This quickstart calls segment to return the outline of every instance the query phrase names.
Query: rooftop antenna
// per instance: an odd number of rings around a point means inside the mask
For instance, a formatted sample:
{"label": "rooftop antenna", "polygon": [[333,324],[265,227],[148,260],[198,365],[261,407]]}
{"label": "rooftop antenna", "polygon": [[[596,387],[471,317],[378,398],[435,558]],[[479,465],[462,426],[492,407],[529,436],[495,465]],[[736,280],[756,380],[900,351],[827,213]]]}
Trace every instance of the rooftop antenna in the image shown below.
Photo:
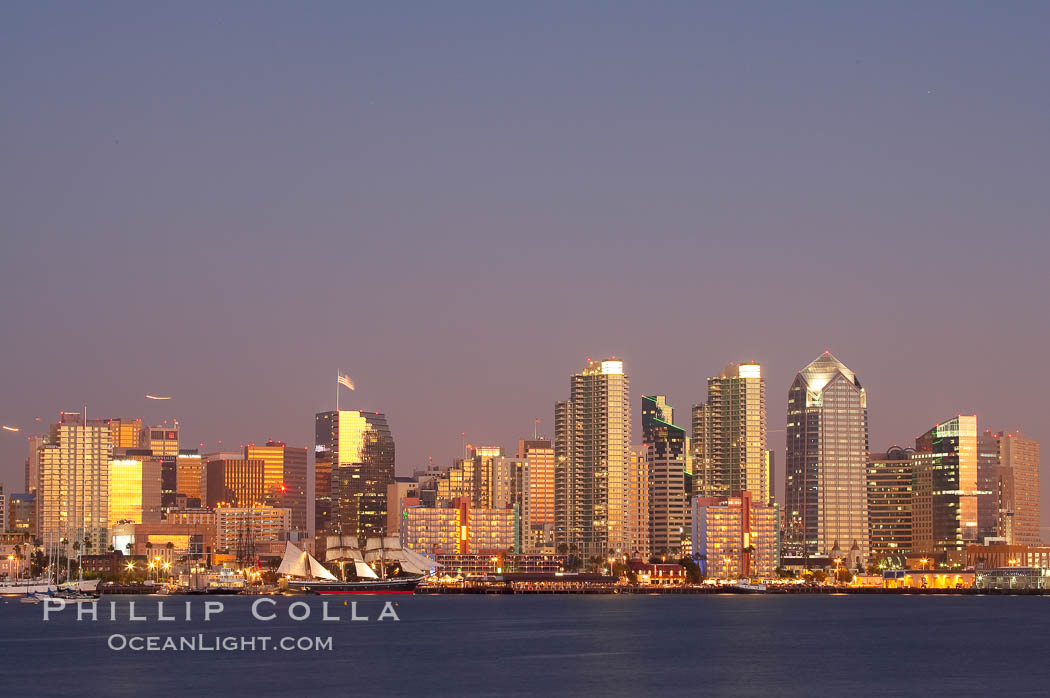
{"label": "rooftop antenna", "polygon": [[538,424],[539,424],[541,420],[537,417],[534,421],[534,440],[538,440]]}

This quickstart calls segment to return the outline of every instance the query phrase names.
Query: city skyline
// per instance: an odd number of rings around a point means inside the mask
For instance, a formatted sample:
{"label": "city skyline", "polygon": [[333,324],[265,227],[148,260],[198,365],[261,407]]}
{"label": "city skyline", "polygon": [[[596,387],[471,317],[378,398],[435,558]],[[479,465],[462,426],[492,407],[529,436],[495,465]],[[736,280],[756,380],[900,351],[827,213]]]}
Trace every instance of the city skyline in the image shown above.
{"label": "city skyline", "polygon": [[[386,413],[398,435],[398,472],[452,460],[466,438],[511,447],[541,418],[540,431],[552,438],[550,405],[587,356],[621,356],[630,364],[635,394],[664,394],[682,415],[705,398],[705,381],[729,361],[760,361],[767,384],[769,447],[782,457],[785,395],[796,370],[825,348],[857,370],[869,388],[870,448],[882,452],[959,413],[978,414],[982,428],[1018,430],[1050,443],[1044,397],[1050,387],[1050,327],[1039,321],[1050,287],[1042,262],[1049,256],[1045,126],[1050,98],[1043,85],[1046,10],[972,6],[887,8],[825,6],[532,8],[464,11],[429,7],[330,7],[317,14],[232,3],[206,13],[190,8],[65,8],[60,17],[39,4],[4,8],[0,71],[5,87],[3,183],[8,196],[0,271],[0,324],[5,330],[0,422],[29,429],[63,409],[108,417],[181,418],[191,442],[311,444],[313,413],[334,407],[331,371],[345,367],[358,385],[343,406]],[[1,432],[0,479],[19,480],[26,435]],[[975,318],[994,319],[998,332],[978,332]]]}
{"label": "city skyline", "polygon": [[[471,438],[462,431],[459,435],[459,444],[446,458],[430,457],[423,463],[413,463],[407,464],[399,457],[395,462],[395,475],[405,476],[432,466],[447,468],[457,459],[462,457],[462,448]],[[767,445],[781,455],[776,461],[775,472],[776,487],[773,494],[776,501],[783,504],[785,500],[786,460],[786,429],[777,430],[773,429]],[[183,448],[195,449],[202,453],[226,453],[232,456],[242,456],[246,449],[255,448],[264,448],[265,440],[261,442],[250,441],[237,444],[227,438],[226,442],[219,440],[213,443],[185,440],[181,443]],[[155,423],[148,419],[139,417],[130,417],[126,414],[122,417],[113,417],[89,415],[90,420],[103,419],[108,425],[130,419],[141,423],[142,431],[141,438],[144,443],[148,443],[151,430],[166,426],[181,431],[186,425],[185,421],[174,418],[160,419]],[[46,416],[32,422],[38,431],[26,433],[25,429],[16,433],[6,432],[7,441],[22,445],[27,456],[30,449],[29,445],[38,436],[47,436],[49,425],[58,420],[59,415]],[[643,414],[640,410],[635,416],[635,407],[628,401],[626,407],[633,423],[629,442],[632,448],[643,445]],[[25,455],[20,462],[13,477],[0,481],[7,492],[17,492],[23,483],[25,472]],[[314,446],[317,433],[302,441],[309,456],[309,480],[311,490],[315,490]],[[990,430],[992,432],[1012,431],[997,423],[989,423],[990,420],[977,413],[978,423],[980,431]],[[553,432],[549,433],[539,428],[541,424],[554,425],[554,419],[547,420],[539,418],[533,420],[533,428],[537,429],[540,438],[554,439]],[[513,452],[514,444],[505,444],[498,439],[492,438],[480,437],[473,440],[477,443],[486,443],[499,444],[498,448]],[[881,450],[898,447],[903,448],[911,448],[916,437],[909,439],[899,439],[885,446]],[[1041,529],[1050,528],[1046,522],[1050,517],[1046,512],[1046,494],[1041,494],[1039,503],[1043,512],[1040,524]],[[633,373],[633,365],[622,357],[610,357],[621,366],[624,373]],[[1022,427],[1011,427],[1015,433],[1022,433],[1037,440],[1040,440]],[[719,372],[713,372],[708,380],[723,379],[727,368]],[[826,349],[815,361],[830,358],[834,361],[838,360]],[[775,401],[768,410],[771,417],[786,410],[778,410]],[[340,407],[342,412],[362,412],[353,406],[344,405]],[[869,453],[876,455],[880,453],[880,448],[876,445],[869,445]],[[266,440],[287,441],[278,434],[265,437]],[[597,360],[587,357],[587,363],[601,364],[602,360]],[[761,362],[752,360],[739,365],[755,364],[762,366]],[[81,411],[65,411],[66,414],[78,415]],[[766,369],[762,367],[762,375],[765,382]],[[355,395],[351,392],[350,402],[355,401]],[[692,405],[694,409],[703,403],[697,402]],[[212,424],[210,428],[221,430]],[[660,400],[665,400],[664,396],[658,396]],[[10,482],[19,483],[13,487]],[[0,467],[0,476],[4,473]],[[770,422],[776,423],[775,417]],[[190,437],[194,434],[191,428]],[[344,398],[344,404],[349,398]],[[734,366],[736,361],[729,365]]]}

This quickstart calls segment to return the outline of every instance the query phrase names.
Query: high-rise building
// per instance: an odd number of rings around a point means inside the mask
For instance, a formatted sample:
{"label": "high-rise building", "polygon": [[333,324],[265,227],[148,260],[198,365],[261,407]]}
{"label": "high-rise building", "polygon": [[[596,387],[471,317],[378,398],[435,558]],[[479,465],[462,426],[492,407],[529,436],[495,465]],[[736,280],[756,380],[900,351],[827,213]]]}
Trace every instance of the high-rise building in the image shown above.
{"label": "high-rise building", "polygon": [[25,464],[25,492],[31,494],[37,492],[39,481],[39,461],[41,448],[47,443],[47,436],[31,436],[28,438],[29,452]]}
{"label": "high-rise building", "polygon": [[641,404],[643,449],[646,463],[649,513],[649,549],[657,554],[678,556],[683,548],[683,542],[690,538],[689,517],[689,493],[687,485],[686,460],[686,435],[684,429],[673,424],[673,410],[663,395],[643,396]]}
{"label": "high-rise building", "polygon": [[753,363],[729,364],[720,374],[707,380],[707,402],[693,407],[691,457],[696,494],[708,497],[724,497],[745,491],[751,492],[754,499],[769,502],[773,497],[767,447],[765,384],[760,364]]}
{"label": "high-rise building", "polygon": [[325,506],[330,507],[326,521],[319,521],[318,536],[324,531],[334,534],[351,535],[382,535],[385,530],[387,510],[386,502],[387,488],[394,480],[395,448],[386,417],[383,413],[350,410],[317,413],[315,421],[316,431],[315,462],[331,473],[330,504],[318,503],[317,512]]}
{"label": "high-rise building", "polygon": [[986,538],[999,536],[1000,502],[1002,481],[998,438],[990,430],[986,430],[977,438],[977,501],[978,541],[983,544]]}
{"label": "high-rise building", "polygon": [[894,446],[884,453],[873,453],[868,459],[867,485],[870,549],[872,559],[888,559],[903,566],[912,549],[913,463],[911,456],[912,450]]}
{"label": "high-rise building", "polygon": [[71,550],[76,542],[81,542],[81,551],[103,551],[107,547],[110,441],[109,428],[100,420],[84,420],[81,414],[63,412],[59,421],[51,426],[49,436],[39,452],[39,479],[37,496],[40,536],[49,548]]}
{"label": "high-rise building", "polygon": [[179,453],[180,428],[177,422],[172,425],[165,424],[151,427],[145,430],[145,438],[142,447],[149,449],[154,457],[177,457]]}
{"label": "high-rise building", "polygon": [[526,552],[536,552],[553,551],[554,542],[555,474],[555,454],[552,442],[544,439],[519,440],[517,458],[525,460],[522,491],[522,544]]}
{"label": "high-rise building", "polygon": [[176,462],[176,493],[184,495],[189,498],[198,499],[202,504],[205,500],[203,492],[204,466],[205,461],[196,449],[180,449]]}
{"label": "high-rise building", "polygon": [[294,530],[307,531],[307,502],[306,498],[307,478],[307,455],[305,447],[289,447],[283,442],[270,440],[263,446],[253,444],[245,446],[245,457],[251,459],[259,459],[264,461],[264,487],[266,504],[280,508],[288,508],[291,512],[291,525]]}
{"label": "high-rise building", "polygon": [[1009,530],[1004,531],[1010,544],[1041,546],[1040,530],[1039,470],[1041,453],[1041,443],[1027,437],[1019,431],[997,433],[995,437],[999,444],[1000,464],[1002,476],[1002,509],[1011,520]]}
{"label": "high-rise building", "polygon": [[110,430],[111,446],[114,449],[122,448],[133,449],[143,448],[143,426],[141,418],[125,418],[113,418],[104,420]]}
{"label": "high-rise building", "polygon": [[219,506],[250,507],[262,505],[265,499],[264,476],[265,463],[260,459],[248,459],[241,457],[209,460],[206,467],[206,506],[214,508]]}
{"label": "high-rise building", "polygon": [[627,479],[628,483],[628,495],[625,531],[626,544],[623,553],[631,558],[646,558],[652,551],[650,532],[650,488],[649,484],[650,466],[647,457],[648,451],[643,445],[636,445],[631,448],[629,458]]}
{"label": "high-rise building", "polygon": [[[110,460],[109,467],[108,519],[111,524],[128,523],[137,524],[161,520],[161,493],[160,460],[147,456],[130,456],[125,454]],[[117,451],[142,452],[137,449],[121,449]]]}
{"label": "high-rise building", "polygon": [[966,545],[978,543],[978,465],[977,461],[978,445],[977,417],[961,415],[935,426],[916,440],[915,452],[911,455],[914,465],[913,552],[921,554],[955,552],[964,552]]}
{"label": "high-rise building", "polygon": [[724,498],[696,496],[692,501],[692,546],[706,575],[715,579],[765,578],[772,577],[779,565],[779,509],[777,505],[753,500],[750,493],[745,492],[740,495]]}
{"label": "high-rise building", "polygon": [[611,551],[617,555],[630,551],[625,529],[629,501],[627,481],[630,457],[630,420],[629,383],[622,360],[589,361],[585,370],[570,377],[570,399],[555,403],[556,498],[555,502],[556,542],[580,557],[604,556]]}
{"label": "high-rise building", "polygon": [[171,426],[166,423],[156,426],[146,428],[143,432],[143,448],[148,449],[154,458],[161,462],[161,481],[162,507],[166,509],[176,507],[177,481],[177,458],[180,450],[179,446],[180,428],[176,420]]}
{"label": "high-rise building", "polygon": [[783,535],[785,556],[806,559],[811,556],[828,556],[833,549],[850,550],[856,545],[863,563],[870,555],[867,502],[868,422],[866,393],[855,373],[826,351],[798,373],[789,390],[787,424],[785,502],[786,529]]}

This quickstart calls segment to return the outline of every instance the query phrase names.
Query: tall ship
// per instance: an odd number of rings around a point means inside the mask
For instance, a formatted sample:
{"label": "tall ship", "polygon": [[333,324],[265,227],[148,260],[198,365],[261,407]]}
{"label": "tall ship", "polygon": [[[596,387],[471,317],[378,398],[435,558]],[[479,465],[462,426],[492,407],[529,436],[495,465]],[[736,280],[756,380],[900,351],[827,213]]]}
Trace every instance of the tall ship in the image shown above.
{"label": "tall ship", "polygon": [[[281,583],[287,590],[321,594],[338,594],[411,593],[439,566],[437,562],[404,548],[395,537],[376,537],[367,539],[363,552],[356,536],[327,536],[326,561],[338,564],[342,579],[337,577],[311,555],[290,542],[286,543],[286,551],[277,572],[287,578]],[[386,569],[394,563],[400,568],[401,576],[386,577]],[[377,574],[368,563],[378,561],[381,573]],[[350,569],[355,579],[347,579]]]}

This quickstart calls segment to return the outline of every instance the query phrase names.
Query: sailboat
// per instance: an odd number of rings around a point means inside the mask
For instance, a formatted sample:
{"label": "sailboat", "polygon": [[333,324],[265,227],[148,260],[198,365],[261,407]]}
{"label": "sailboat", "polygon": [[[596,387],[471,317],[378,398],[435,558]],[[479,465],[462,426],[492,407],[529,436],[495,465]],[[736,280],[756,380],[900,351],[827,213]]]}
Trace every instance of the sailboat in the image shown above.
{"label": "sailboat", "polygon": [[355,536],[329,536],[326,561],[338,563],[345,576],[345,570],[348,563],[353,563],[356,580],[339,580],[312,556],[288,542],[278,573],[287,576],[286,586],[288,590],[322,594],[375,593],[412,593],[425,577],[420,576],[385,579],[376,574],[366,562],[359,549]]}

